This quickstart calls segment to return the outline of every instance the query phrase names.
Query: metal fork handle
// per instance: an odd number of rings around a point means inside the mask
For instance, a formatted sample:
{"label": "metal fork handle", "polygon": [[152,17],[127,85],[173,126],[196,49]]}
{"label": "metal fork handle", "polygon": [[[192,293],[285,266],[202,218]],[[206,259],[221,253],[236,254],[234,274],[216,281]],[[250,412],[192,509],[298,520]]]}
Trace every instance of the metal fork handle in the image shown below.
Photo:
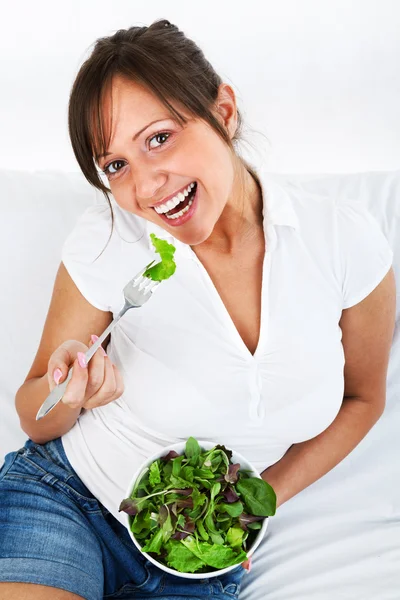
{"label": "metal fork handle", "polygon": [[[120,312],[96,341],[85,353],[85,359],[87,365],[91,359],[94,355],[102,343],[113,329],[117,323],[125,313],[127,308],[125,304],[124,308]],[[60,383],[58,387],[62,393],[60,400],[63,396],[68,383],[72,376],[73,367],[71,367],[68,372],[68,375],[65,381],[61,385]],[[64,388],[61,390],[62,386]]]}
{"label": "metal fork handle", "polygon": [[[94,355],[102,343],[113,329],[124,314],[128,310],[129,306],[125,303],[123,308],[92,346],[89,348],[85,354],[85,359],[87,365],[91,359]],[[68,383],[72,376],[73,366],[69,370],[68,375],[66,379],[63,383],[59,385],[57,389],[60,388],[60,392],[62,391],[62,395],[60,396],[59,400],[61,400],[63,396]],[[64,390],[61,390],[62,386]]]}
{"label": "metal fork handle", "polygon": [[88,350],[85,354],[86,365],[93,356],[102,343],[107,337],[121,318],[130,307],[126,302],[124,306],[119,313],[96,341]]}
{"label": "metal fork handle", "polygon": [[[94,355],[102,343],[113,329],[121,318],[125,313],[128,308],[126,303],[124,307],[120,312],[114,319],[92,346],[87,350],[85,354],[85,359],[87,365],[91,359]],[[67,379],[63,383],[58,386],[61,390],[61,386],[65,386],[63,392],[64,393],[67,384],[72,376],[73,367],[71,367],[68,372]],[[63,395],[59,398],[61,399]]]}

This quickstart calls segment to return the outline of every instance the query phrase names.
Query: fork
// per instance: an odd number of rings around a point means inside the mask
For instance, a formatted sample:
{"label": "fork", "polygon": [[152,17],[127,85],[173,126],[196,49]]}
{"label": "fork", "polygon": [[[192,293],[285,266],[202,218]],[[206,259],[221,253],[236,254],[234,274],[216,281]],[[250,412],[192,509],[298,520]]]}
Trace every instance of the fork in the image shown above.
{"label": "fork", "polygon": [[[150,298],[161,282],[152,280],[142,275],[155,261],[154,260],[131,279],[123,289],[125,304],[121,310],[111,323],[88,350],[85,354],[86,365],[91,359],[99,347],[126,312],[132,308],[138,308],[144,305]],[[73,369],[71,366],[65,381],[54,388],[41,406],[36,416],[36,420],[39,420],[49,413],[58,403],[62,398],[73,373]]]}

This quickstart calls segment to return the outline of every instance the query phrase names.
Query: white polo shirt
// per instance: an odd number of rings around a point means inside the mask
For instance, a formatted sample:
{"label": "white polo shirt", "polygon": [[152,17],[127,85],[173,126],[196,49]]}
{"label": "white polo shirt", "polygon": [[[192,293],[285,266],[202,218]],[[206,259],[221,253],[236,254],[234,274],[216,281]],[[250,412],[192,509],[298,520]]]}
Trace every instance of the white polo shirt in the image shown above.
{"label": "white polo shirt", "polygon": [[166,445],[186,439],[190,436],[223,444],[240,452],[261,471],[280,459],[292,444],[308,440],[325,430],[335,418],[341,406],[344,388],[344,355],[339,324],[342,310],[360,302],[380,283],[392,264],[393,254],[376,220],[359,201],[343,197],[333,198],[313,195],[294,185],[277,183],[267,172],[260,172],[263,193],[266,249],[263,269],[260,341],[253,356],[245,346],[207,272],[191,248],[174,238],[163,229],[121,209],[113,200],[115,219],[114,232],[104,252],[94,261],[106,245],[111,229],[111,214],[107,204],[92,206],[84,212],[63,246],[62,261],[84,297],[97,308],[117,315],[124,303],[122,289],[135,274],[155,257],[149,236],[151,232],[175,244],[177,269],[173,277],[162,283],[150,301],[141,308],[128,311],[113,331],[107,353],[123,374],[125,389],[123,396],[105,406],[84,412],[74,426],[62,439],[68,459],[84,483],[112,514],[122,521],[117,509],[134,472],[147,457]]}

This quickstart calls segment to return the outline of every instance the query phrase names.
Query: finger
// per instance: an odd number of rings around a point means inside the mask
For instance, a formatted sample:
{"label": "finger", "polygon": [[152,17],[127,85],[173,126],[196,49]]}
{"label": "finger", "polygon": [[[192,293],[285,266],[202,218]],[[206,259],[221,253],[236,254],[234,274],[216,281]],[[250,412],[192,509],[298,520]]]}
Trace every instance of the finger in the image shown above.
{"label": "finger", "polygon": [[85,352],[87,351],[88,347],[80,341],[74,340],[67,340],[60,345],[53,353],[49,359],[47,372],[49,388],[51,392],[55,386],[65,381],[67,377],[70,367],[72,366],[78,351]]}
{"label": "finger", "polygon": [[[103,350],[100,346],[91,359],[88,366],[89,372],[89,377],[85,397],[85,401],[89,401],[93,397],[99,392],[105,380],[105,358],[103,352]],[[93,345],[93,342],[90,343]]]}
{"label": "finger", "polygon": [[[122,375],[117,366],[112,363],[108,356],[105,362],[105,379],[103,385],[97,394],[85,403],[84,408],[87,409],[105,405],[121,397],[124,392],[124,383]],[[110,366],[112,367],[113,371],[109,370]],[[115,377],[113,381],[112,375]]]}
{"label": "finger", "polygon": [[252,557],[249,557],[247,560],[242,563],[243,568],[250,572],[251,569]]}
{"label": "finger", "polygon": [[[92,333],[91,338],[89,345],[92,346],[99,338],[97,335],[93,334]],[[102,346],[102,345],[99,346],[100,350],[103,355],[103,356],[107,356],[106,352]]]}
{"label": "finger", "polygon": [[117,388],[115,394],[115,399],[121,397],[125,390],[125,387],[123,377],[120,371],[117,366],[113,364],[114,374],[117,386]]}
{"label": "finger", "polygon": [[49,361],[47,374],[49,387],[51,392],[58,384],[63,382],[66,378],[69,370],[69,366],[73,360],[70,353],[68,349],[62,345],[54,352]]}
{"label": "finger", "polygon": [[89,409],[104,405],[113,400],[117,389],[117,385],[114,372],[113,366],[109,357],[100,357],[103,362],[104,378],[102,385],[96,393],[85,402],[84,407],[85,409]]}
{"label": "finger", "polygon": [[[67,369],[66,365],[57,366],[49,367],[47,374],[49,388],[50,392],[60,383],[64,381],[66,377]],[[63,371],[64,368],[65,374]]]}
{"label": "finger", "polygon": [[[83,405],[85,398],[85,394],[88,378],[88,368],[81,365],[78,357],[74,362],[72,367],[73,371],[71,379],[68,384],[62,399],[62,402],[74,408],[76,408]],[[78,354],[83,358],[83,352]]]}

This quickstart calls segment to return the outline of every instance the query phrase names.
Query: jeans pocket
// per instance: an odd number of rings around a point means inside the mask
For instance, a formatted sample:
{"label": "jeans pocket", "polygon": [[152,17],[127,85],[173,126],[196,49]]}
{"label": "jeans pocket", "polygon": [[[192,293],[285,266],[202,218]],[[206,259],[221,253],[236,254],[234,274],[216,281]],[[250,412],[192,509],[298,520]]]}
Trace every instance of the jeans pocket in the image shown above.
{"label": "jeans pocket", "polygon": [[241,586],[242,578],[247,571],[241,564],[236,569],[220,577],[211,580],[212,584],[218,586],[220,592],[223,594],[233,598],[238,598]]}
{"label": "jeans pocket", "polygon": [[224,585],[221,581],[217,579],[214,583],[218,588],[217,593],[223,594],[233,598],[238,598],[239,596],[240,588],[240,584],[233,582],[226,585]]}
{"label": "jeans pocket", "polygon": [[54,462],[51,456],[42,445],[33,443],[30,439],[24,447],[17,451],[6,456],[8,460],[9,464],[5,464],[5,470],[1,472],[1,478],[18,483],[19,481],[23,486],[23,481],[30,481],[43,484],[45,489],[53,488],[67,497],[76,504],[80,506],[84,511],[92,513],[100,513],[101,511],[97,499],[90,495],[89,490],[85,496],[86,490],[75,475],[58,463]]}

